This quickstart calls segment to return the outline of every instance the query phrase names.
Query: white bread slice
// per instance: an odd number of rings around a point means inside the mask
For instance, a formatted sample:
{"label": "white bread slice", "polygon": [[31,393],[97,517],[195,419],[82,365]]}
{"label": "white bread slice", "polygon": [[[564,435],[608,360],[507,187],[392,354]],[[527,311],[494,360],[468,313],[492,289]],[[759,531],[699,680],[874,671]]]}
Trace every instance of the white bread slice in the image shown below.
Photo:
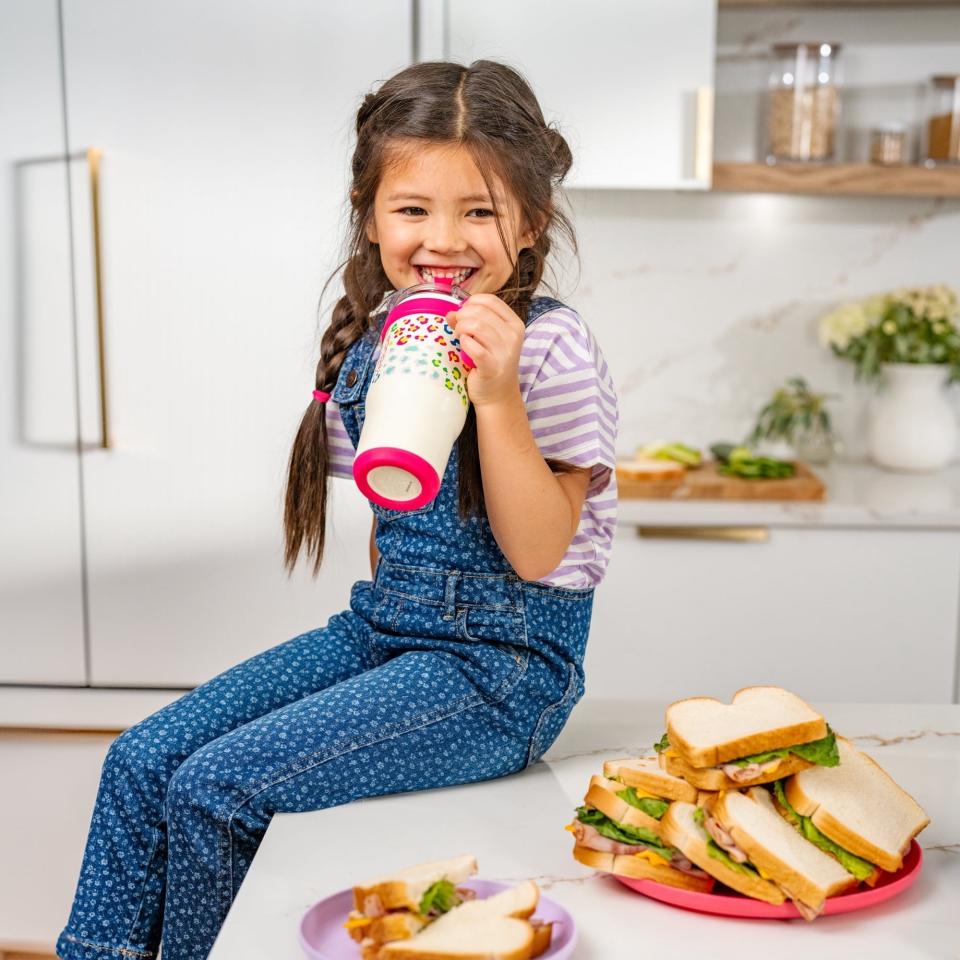
{"label": "white bread slice", "polygon": [[876,761],[844,738],[837,737],[840,765],[834,768],[816,767],[793,776],[784,785],[787,799],[798,813],[811,818],[815,826],[830,839],[852,853],[890,872],[898,871],[912,839],[930,823],[929,819],[919,804],[890,777]]}
{"label": "white bread slice", "polygon": [[686,781],[698,790],[716,792],[724,790],[738,790],[783,778],[813,766],[810,762],[792,754],[779,760],[775,766],[747,781],[737,781],[732,779],[719,767],[696,768],[692,766],[684,759],[678,755],[662,755],[665,769],[671,774]]}
{"label": "white bread slice", "polygon": [[730,704],[704,697],[683,699],[669,705],[664,716],[670,745],[693,767],[710,767],[746,756],[820,739],[827,735],[826,723],[823,717],[799,697],[782,688],[773,686],[755,686],[737,690]]}
{"label": "white bread slice", "polygon": [[598,775],[593,775],[587,792],[584,798],[586,804],[594,807],[614,821],[628,826],[645,828],[658,837],[660,836],[660,825],[658,820],[620,798],[617,793],[625,789],[623,784]]}
{"label": "white bread slice", "polygon": [[473,855],[466,854],[451,859],[424,863],[394,873],[380,876],[353,887],[355,909],[362,912],[365,898],[376,894],[380,899],[385,910],[406,909],[417,912],[423,895],[432,884],[444,878],[455,884],[462,883],[477,872],[477,862]]}
{"label": "white bread slice", "polygon": [[533,881],[527,881],[485,899],[469,901],[449,911],[412,938],[387,944],[381,951],[381,958],[404,958],[420,960],[502,960],[529,960],[538,945],[533,928],[527,920],[535,910],[539,899],[539,889]]}
{"label": "white bread slice", "polygon": [[611,778],[619,778],[624,785],[632,787],[640,793],[669,800],[677,799],[695,802],[697,791],[690,784],[660,768],[660,762],[658,756],[647,756],[636,758],[626,758],[604,761],[604,776]]}
{"label": "white bread slice", "polygon": [[699,892],[709,892],[713,886],[713,877],[702,878],[690,875],[675,868],[654,854],[648,856],[624,854],[616,855],[575,844],[573,852],[574,858],[584,865],[603,872],[636,879],[648,879],[674,887]]}
{"label": "white bread slice", "polygon": [[663,838],[683,853],[688,859],[727,886],[747,896],[777,905],[782,904],[785,898],[781,890],[772,882],[757,876],[750,876],[734,870],[721,861],[710,856],[707,844],[709,837],[704,828],[694,821],[695,805],[682,801],[676,801],[669,807],[662,820]]}
{"label": "white bread slice", "polygon": [[789,896],[817,912],[821,910],[825,899],[855,886],[858,882],[837,861],[812,844],[779,816],[767,791],[753,787],[748,794],[733,792],[719,793],[710,810],[762,876],[770,878]]}
{"label": "white bread slice", "polygon": [[618,460],[616,466],[617,475],[627,479],[642,480],[682,480],[686,473],[686,467],[676,461],[657,459],[648,457],[638,456],[633,460]]}

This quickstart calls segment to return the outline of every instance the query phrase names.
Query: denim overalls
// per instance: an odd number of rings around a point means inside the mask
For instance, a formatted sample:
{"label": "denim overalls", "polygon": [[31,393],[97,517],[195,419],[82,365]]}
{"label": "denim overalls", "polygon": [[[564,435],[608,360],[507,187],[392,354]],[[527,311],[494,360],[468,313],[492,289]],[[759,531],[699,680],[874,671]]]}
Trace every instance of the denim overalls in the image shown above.
{"label": "denim overalls", "polygon": [[[105,761],[72,913],[56,947],[62,958],[156,957],[162,933],[163,960],[202,960],[210,950],[274,812],[314,811],[370,796],[467,783],[510,774],[538,760],[555,739],[584,688],[582,667],[594,591],[559,588],[519,580],[495,542],[487,518],[458,518],[457,455],[452,452],[437,499],[410,514],[374,506],[380,559],[374,580],[353,585],[349,609],[331,618],[327,625],[268,650],[226,671],[123,733],[112,744]],[[354,445],[358,443],[376,333],[352,345],[332,395]],[[558,303],[539,297],[530,306],[527,323]]]}

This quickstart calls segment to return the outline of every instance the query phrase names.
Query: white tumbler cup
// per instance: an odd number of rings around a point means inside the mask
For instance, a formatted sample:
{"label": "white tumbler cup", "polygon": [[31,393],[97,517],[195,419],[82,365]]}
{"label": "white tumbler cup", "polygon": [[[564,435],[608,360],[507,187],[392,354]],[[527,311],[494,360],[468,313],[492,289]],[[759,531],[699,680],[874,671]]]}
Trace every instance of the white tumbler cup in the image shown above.
{"label": "white tumbler cup", "polygon": [[459,341],[443,317],[461,306],[467,296],[449,280],[441,280],[400,290],[394,297],[381,333],[380,352],[365,401],[365,418],[354,461],[353,474],[358,487],[368,499],[384,507],[399,510],[414,510],[430,502],[438,494],[450,453],[464,425],[469,405],[465,376],[472,363],[461,352]]}

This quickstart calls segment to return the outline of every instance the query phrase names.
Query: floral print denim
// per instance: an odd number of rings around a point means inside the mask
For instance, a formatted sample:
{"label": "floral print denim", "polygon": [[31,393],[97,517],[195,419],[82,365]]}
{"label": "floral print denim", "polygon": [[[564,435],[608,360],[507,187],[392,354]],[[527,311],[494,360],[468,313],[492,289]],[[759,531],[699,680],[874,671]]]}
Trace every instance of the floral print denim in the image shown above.
{"label": "floral print denim", "polygon": [[[365,797],[466,783],[507,775],[537,761],[555,739],[584,689],[582,666],[594,591],[552,587],[519,579],[497,546],[486,518],[459,519],[456,454],[452,455],[436,500],[411,514],[373,507],[378,518],[377,541],[381,554],[374,579],[354,584],[349,607],[324,626],[289,640],[230,669],[132,727],[114,741],[105,760],[73,909],[57,944],[58,956],[72,960],[156,957],[161,943],[163,960],[200,960],[207,956],[274,813],[324,809]],[[367,336],[351,347],[333,394],[354,445],[358,443],[375,339]],[[554,302],[534,301],[529,321]]]}

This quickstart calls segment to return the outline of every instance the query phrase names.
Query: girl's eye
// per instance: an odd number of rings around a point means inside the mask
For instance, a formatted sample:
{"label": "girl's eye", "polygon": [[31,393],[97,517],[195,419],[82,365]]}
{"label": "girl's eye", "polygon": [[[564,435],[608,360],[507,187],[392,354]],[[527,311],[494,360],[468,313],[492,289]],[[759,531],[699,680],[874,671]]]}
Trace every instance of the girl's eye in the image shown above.
{"label": "girl's eye", "polygon": [[471,209],[470,214],[476,214],[481,215],[477,218],[485,218],[497,216],[493,210],[485,208],[476,208],[472,210]]}
{"label": "girl's eye", "polygon": [[401,214],[408,214],[414,216],[420,216],[425,215],[426,211],[420,207],[403,207],[398,210]]}

